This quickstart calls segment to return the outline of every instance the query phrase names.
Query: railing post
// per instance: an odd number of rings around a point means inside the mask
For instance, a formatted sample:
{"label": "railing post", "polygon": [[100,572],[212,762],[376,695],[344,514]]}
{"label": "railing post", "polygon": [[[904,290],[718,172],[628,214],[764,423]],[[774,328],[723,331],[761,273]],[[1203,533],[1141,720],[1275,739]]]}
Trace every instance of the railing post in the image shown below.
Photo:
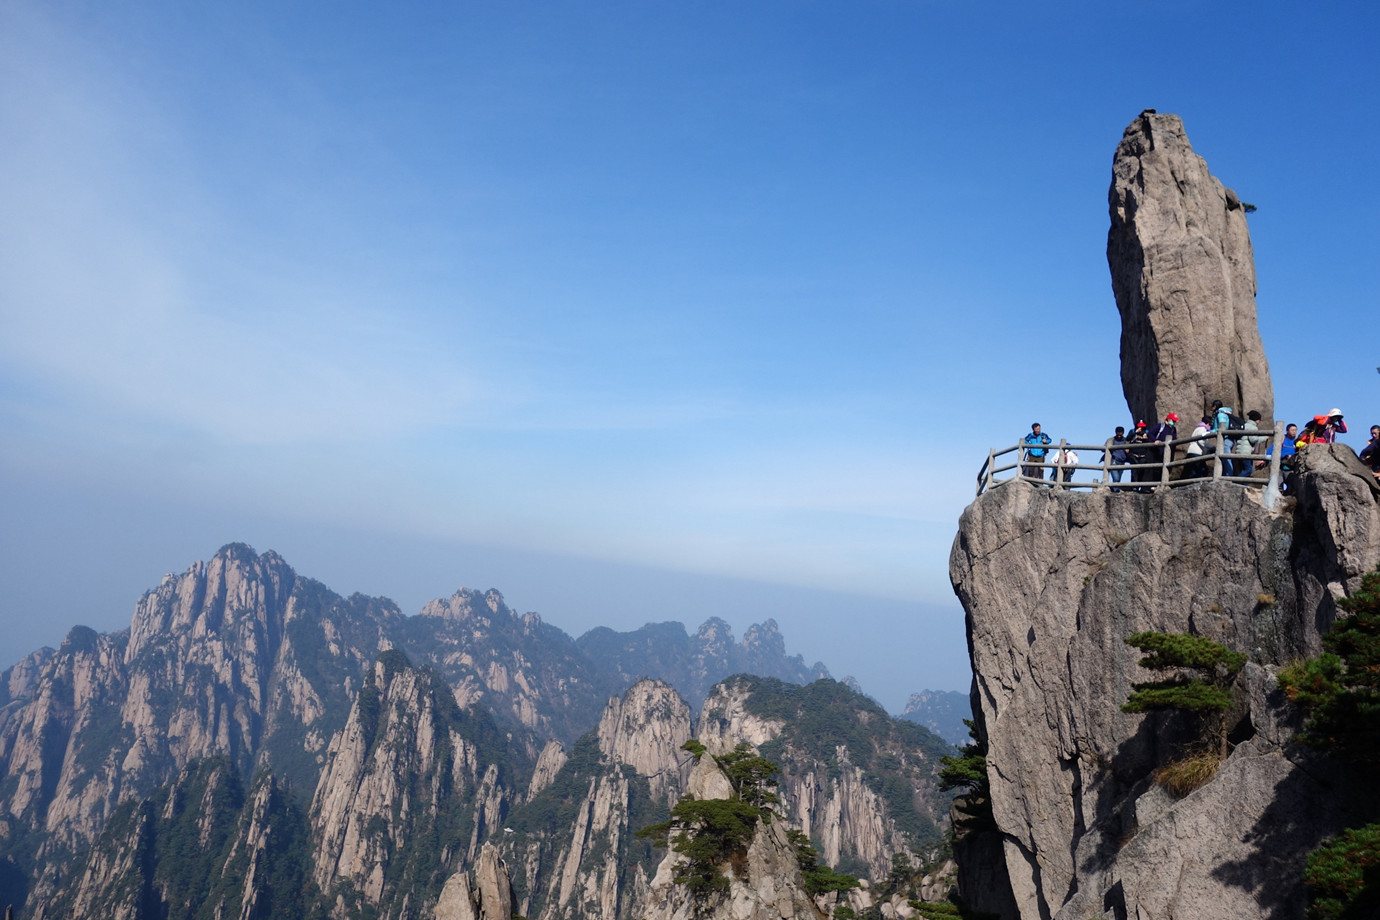
{"label": "railing post", "polygon": [[1065,452],[1067,441],[1062,437],[1059,443],[1059,450],[1054,468],[1055,488],[1059,489],[1063,489],[1063,470],[1066,460]]}
{"label": "railing post", "polygon": [[1222,461],[1221,457],[1223,452],[1224,440],[1221,428],[1214,432],[1215,443],[1212,480],[1217,481],[1221,479],[1222,465]]}
{"label": "railing post", "polygon": [[1109,465],[1110,465],[1112,438],[1108,438],[1104,443],[1104,449],[1102,461],[1102,473],[1100,483],[1100,487],[1106,487],[1109,481]]}
{"label": "railing post", "polygon": [[1276,419],[1274,431],[1271,438],[1272,442],[1269,477],[1262,501],[1267,509],[1272,511],[1282,494],[1281,485],[1281,454],[1283,438],[1285,430]]}

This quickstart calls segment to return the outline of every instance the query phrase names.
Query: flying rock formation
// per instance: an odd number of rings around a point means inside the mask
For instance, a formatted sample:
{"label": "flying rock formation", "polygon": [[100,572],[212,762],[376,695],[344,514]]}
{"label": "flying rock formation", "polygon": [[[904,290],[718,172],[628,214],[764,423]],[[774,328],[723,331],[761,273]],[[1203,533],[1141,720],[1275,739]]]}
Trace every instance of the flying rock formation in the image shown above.
{"label": "flying rock formation", "polygon": [[[1320,653],[1321,639],[1365,574],[1380,562],[1380,489],[1345,445],[1318,445],[1301,453],[1286,496],[1267,502],[1259,490],[1221,481],[1141,494],[1100,489],[1078,494],[1012,482],[985,492],[964,511],[950,557],[950,579],[967,615],[976,739],[986,746],[987,803],[976,789],[973,833],[957,841],[960,892],[971,907],[1011,920],[1300,918],[1307,907],[1302,873],[1308,853],[1365,813],[1334,763],[1293,740],[1305,717],[1277,686],[1282,666]],[[1255,323],[1253,266],[1242,206],[1191,151],[1178,118],[1146,111],[1128,128],[1116,153],[1108,253],[1123,323],[1122,376],[1130,409],[1142,418],[1196,411],[1213,398],[1270,416],[1273,392]],[[1121,710],[1134,688],[1157,678],[1126,639],[1142,631],[1199,635],[1246,656],[1219,731],[1182,709],[1142,713]]]}
{"label": "flying rock formation", "polygon": [[1258,409],[1267,424],[1273,417],[1273,391],[1255,312],[1256,279],[1245,207],[1235,194],[1210,174],[1206,162],[1193,151],[1179,116],[1145,110],[1126,129],[1115,154],[1109,200],[1111,222],[1106,249],[1116,302],[1122,319],[1121,370],[1123,388],[1132,416],[1152,421],[1171,411],[1194,418],[1218,399],[1242,414]]}

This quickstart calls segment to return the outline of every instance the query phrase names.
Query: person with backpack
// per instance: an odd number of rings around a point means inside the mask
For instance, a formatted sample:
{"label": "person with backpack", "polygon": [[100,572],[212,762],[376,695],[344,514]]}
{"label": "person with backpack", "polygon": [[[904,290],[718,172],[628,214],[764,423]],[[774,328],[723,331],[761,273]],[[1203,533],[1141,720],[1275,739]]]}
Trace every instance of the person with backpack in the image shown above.
{"label": "person with backpack", "polygon": [[1036,465],[1027,465],[1022,467],[1022,476],[1044,480],[1044,469],[1041,465],[1045,458],[1046,446],[1052,443],[1052,438],[1042,432],[1040,423],[1033,423],[1031,433],[1025,436],[1023,442],[1026,446],[1024,452],[1027,463]]}
{"label": "person with backpack", "polygon": [[[1212,405],[1213,431],[1225,431],[1244,429],[1244,420],[1237,416],[1234,409],[1224,405],[1221,400],[1214,400]],[[1223,474],[1227,476],[1238,475],[1237,465],[1227,457],[1235,452],[1235,439],[1224,435],[1222,450],[1222,458]]]}
{"label": "person with backpack", "polygon": [[1326,443],[1323,438],[1327,423],[1327,416],[1319,415],[1306,423],[1296,442],[1296,448],[1302,448],[1314,443]]}
{"label": "person with backpack", "polygon": [[[1210,417],[1204,415],[1189,436],[1194,439],[1187,445],[1186,452],[1187,456],[1194,458],[1202,458],[1206,453],[1210,453],[1215,446],[1207,439],[1211,436],[1212,426]],[[1207,461],[1200,459],[1196,459],[1188,468],[1187,477],[1191,479],[1206,478],[1211,474]]]}

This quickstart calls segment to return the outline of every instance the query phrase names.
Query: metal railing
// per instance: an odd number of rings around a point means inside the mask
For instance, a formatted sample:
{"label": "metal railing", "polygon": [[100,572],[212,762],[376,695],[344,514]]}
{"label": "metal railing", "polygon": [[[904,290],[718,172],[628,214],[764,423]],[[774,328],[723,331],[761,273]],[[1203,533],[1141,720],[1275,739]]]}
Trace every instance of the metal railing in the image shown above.
{"label": "metal railing", "polygon": [[[1223,481],[1264,488],[1270,505],[1279,494],[1281,450],[1285,427],[1279,426],[1272,429],[1233,429],[1145,444],[1112,445],[1111,438],[1099,445],[1079,445],[1060,440],[1057,445],[1029,445],[1021,441],[1009,448],[992,449],[978,474],[977,495],[1008,482],[1023,481],[1063,489],[1112,489],[1116,491],[1136,491],[1178,487],[1207,482]],[[1245,437],[1268,437],[1271,447],[1266,454],[1225,452],[1226,442]],[[1147,448],[1159,458],[1143,463],[1112,463],[1112,450],[1132,450],[1138,447]],[[1101,453],[1099,463],[1060,463],[1067,451]],[[1025,453],[1032,446],[1045,449],[1043,458],[1030,460]],[[1189,456],[1188,445],[1203,444],[1204,453]],[[1081,472],[1091,472],[1095,478],[1079,480],[1074,477]],[[1121,471],[1125,481],[1113,481],[1112,471]],[[1245,476],[1237,473],[1236,463],[1246,464]],[[1039,470],[1038,477],[1026,471]],[[1231,463],[1232,474],[1224,470]],[[1002,473],[1013,473],[1005,479]]]}

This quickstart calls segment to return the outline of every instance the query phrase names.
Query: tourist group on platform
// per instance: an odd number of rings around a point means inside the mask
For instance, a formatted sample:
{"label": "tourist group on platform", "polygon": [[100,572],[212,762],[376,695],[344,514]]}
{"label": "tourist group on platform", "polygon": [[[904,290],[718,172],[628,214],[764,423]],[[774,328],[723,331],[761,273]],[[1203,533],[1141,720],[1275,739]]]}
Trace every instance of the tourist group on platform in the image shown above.
{"label": "tourist group on platform", "polygon": [[[1188,436],[1191,440],[1184,446],[1184,458],[1197,458],[1187,465],[1183,478],[1194,479],[1211,477],[1213,459],[1220,459],[1222,476],[1247,477],[1268,466],[1273,450],[1269,432],[1260,432],[1261,413],[1251,409],[1243,418],[1219,400],[1214,400],[1210,414],[1202,416]],[[1130,490],[1147,491],[1163,475],[1157,467],[1165,461],[1166,444],[1181,438],[1178,432],[1179,416],[1172,412],[1152,426],[1139,419],[1129,433],[1120,425],[1106,442],[1099,465],[1104,463],[1113,483],[1122,483],[1125,473],[1131,472],[1131,486],[1113,485],[1114,491]],[[1037,422],[1023,439],[1023,477],[1043,480],[1048,468],[1053,479],[1070,482],[1080,460],[1074,449],[1057,447]],[[1341,409],[1333,408],[1328,413],[1314,416],[1300,432],[1297,424],[1288,423],[1280,448],[1280,465],[1282,472],[1291,472],[1298,449],[1312,443],[1334,444],[1338,435],[1349,432]],[[1380,480],[1380,425],[1371,425],[1368,444],[1358,454],[1374,475]],[[1222,448],[1220,458],[1215,457],[1220,431]]]}

